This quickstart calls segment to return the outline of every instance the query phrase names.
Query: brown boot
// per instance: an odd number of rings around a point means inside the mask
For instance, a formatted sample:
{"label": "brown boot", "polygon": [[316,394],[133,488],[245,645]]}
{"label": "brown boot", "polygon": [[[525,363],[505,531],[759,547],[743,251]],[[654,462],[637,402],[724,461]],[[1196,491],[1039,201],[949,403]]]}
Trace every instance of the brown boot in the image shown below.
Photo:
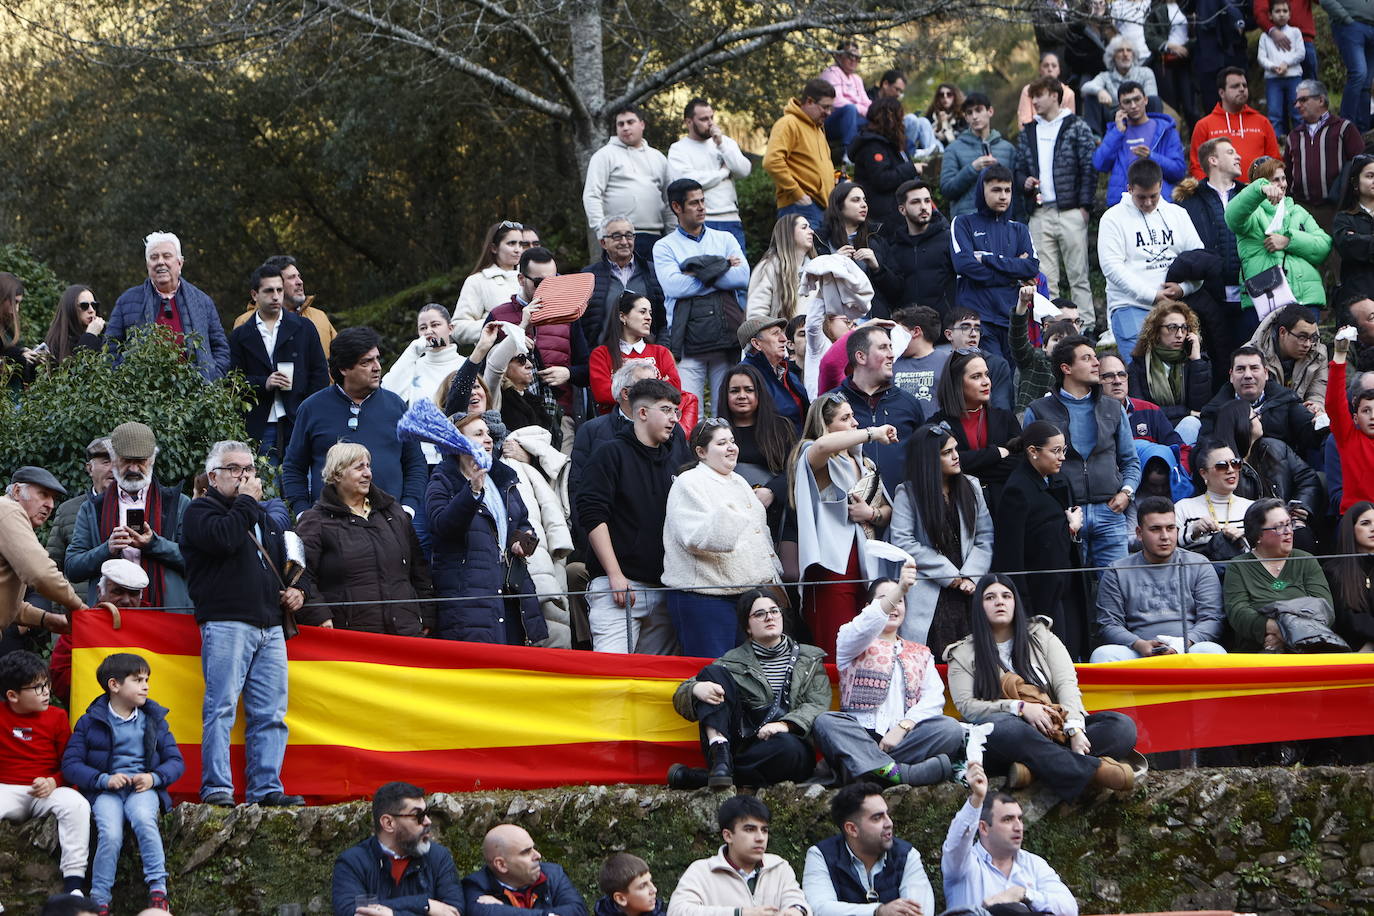
{"label": "brown boot", "polygon": [[1010,790],[1016,790],[1028,787],[1036,780],[1034,775],[1027,766],[1019,762],[1013,762],[1008,771],[1006,787]]}
{"label": "brown boot", "polygon": [[1134,787],[1135,778],[1133,769],[1128,765],[1106,756],[1099,758],[1100,763],[1091,780],[1091,785],[1121,792],[1131,791]]}

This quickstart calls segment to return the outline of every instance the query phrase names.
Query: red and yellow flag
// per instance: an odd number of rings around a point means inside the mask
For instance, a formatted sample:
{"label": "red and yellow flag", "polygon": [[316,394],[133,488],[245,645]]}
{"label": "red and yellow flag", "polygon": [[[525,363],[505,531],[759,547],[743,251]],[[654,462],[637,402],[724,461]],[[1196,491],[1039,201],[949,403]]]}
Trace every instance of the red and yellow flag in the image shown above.
{"label": "red and yellow flag", "polygon": [[[619,783],[660,783],[673,762],[700,764],[696,726],[675,714],[670,697],[679,682],[699,671],[704,659],[594,653],[397,637],[307,627],[288,644],[290,737],[282,777],[287,790],[321,802],[363,797],[387,780],[408,780],[435,792]],[[1374,691],[1374,655],[1188,655],[1078,667],[1085,704],[1089,710],[1118,709],[1132,716],[1140,728],[1139,750],[1152,751],[1368,733]],[[187,762],[187,775],[171,789],[176,797],[198,796],[202,685],[199,632],[191,616],[126,610],[118,630],[106,610],[94,609],[76,616],[71,707],[79,714],[99,692],[94,670],[105,655],[122,650],[145,656],[152,670],[151,696],[170,709],[169,723]],[[242,773],[243,727],[241,714],[233,738],[235,770]]]}

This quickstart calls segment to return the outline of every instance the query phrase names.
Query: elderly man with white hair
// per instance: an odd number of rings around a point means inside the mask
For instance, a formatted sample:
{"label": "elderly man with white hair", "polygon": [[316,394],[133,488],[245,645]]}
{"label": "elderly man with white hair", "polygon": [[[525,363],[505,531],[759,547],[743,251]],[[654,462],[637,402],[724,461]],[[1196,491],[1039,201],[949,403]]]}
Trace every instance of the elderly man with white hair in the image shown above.
{"label": "elderly man with white hair", "polygon": [[179,238],[170,232],[153,232],[144,239],[148,280],[127,290],[118,297],[106,328],[106,339],[123,343],[129,331],[135,327],[157,324],[167,327],[184,343],[189,356],[207,382],[221,377],[229,370],[230,356],[228,342],[216,306],[208,295],[182,278],[183,255]]}
{"label": "elderly man with white hair", "polygon": [[66,491],[51,473],[41,468],[26,466],[16,470],[0,501],[0,630],[16,621],[24,626],[42,627],[59,633],[70,630],[69,616],[45,610],[23,601],[26,588],[32,587],[56,605],[62,605],[74,612],[82,608],[83,603],[33,532],[51,515],[57,497],[67,495]]}

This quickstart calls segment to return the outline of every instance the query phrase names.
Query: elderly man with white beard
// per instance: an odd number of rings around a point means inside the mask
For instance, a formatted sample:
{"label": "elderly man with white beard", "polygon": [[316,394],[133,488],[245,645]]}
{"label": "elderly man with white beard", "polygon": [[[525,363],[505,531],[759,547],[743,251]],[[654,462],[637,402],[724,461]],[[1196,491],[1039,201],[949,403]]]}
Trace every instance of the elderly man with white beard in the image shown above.
{"label": "elderly man with white beard", "polygon": [[149,578],[144,594],[148,606],[189,613],[192,607],[185,579],[185,568],[178,540],[189,498],[172,487],[158,484],[153,473],[158,449],[153,431],[143,423],[129,422],[116,427],[110,437],[114,479],[104,492],[81,506],[65,557],[65,572],[70,579],[90,581],[88,601],[95,601],[94,592],[103,562],[120,557],[140,565]]}

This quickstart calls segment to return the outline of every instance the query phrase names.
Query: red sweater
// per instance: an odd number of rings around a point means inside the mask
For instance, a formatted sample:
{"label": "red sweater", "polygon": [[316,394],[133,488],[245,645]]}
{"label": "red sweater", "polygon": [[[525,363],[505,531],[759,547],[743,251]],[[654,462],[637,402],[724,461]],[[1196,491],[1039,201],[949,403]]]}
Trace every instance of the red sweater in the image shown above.
{"label": "red sweater", "polygon": [[67,713],[61,709],[51,706],[37,714],[19,715],[12,711],[8,703],[0,703],[0,782],[10,785],[30,785],[38,777],[52,777],[62,784],[60,761],[71,733]]}
{"label": "red sweater", "polygon": [[1343,515],[1352,505],[1365,500],[1374,500],[1374,439],[1367,436],[1355,427],[1346,396],[1346,364],[1332,361],[1329,366],[1325,406],[1340,459],[1343,488],[1340,510]]}
{"label": "red sweater", "polygon": [[1191,174],[1200,180],[1207,176],[1198,162],[1198,150],[1202,143],[1214,137],[1226,137],[1231,140],[1241,158],[1241,178],[1246,179],[1252,162],[1263,156],[1280,157],[1281,153],[1272,125],[1267,118],[1249,106],[1244,106],[1239,113],[1229,114],[1218,101],[1211,113],[1199,120],[1193,131],[1191,142]]}
{"label": "red sweater", "polygon": [[[595,403],[602,413],[609,412],[615,405],[615,397],[611,391],[612,370],[610,353],[606,346],[602,345],[595,348],[590,354],[589,363],[590,386]],[[682,387],[676,362],[670,351],[665,347],[655,344],[646,343],[644,351],[625,358],[653,359],[657,366],[662,379],[681,391]]]}

